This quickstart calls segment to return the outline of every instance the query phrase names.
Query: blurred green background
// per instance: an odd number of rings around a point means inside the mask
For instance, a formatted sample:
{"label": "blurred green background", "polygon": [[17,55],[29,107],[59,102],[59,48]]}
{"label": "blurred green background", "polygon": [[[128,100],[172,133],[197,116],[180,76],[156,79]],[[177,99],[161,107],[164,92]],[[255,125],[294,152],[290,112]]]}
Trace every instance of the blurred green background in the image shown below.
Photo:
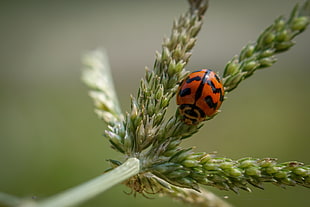
{"label": "blurred green background", "polygon": [[[43,198],[79,184],[99,175],[109,166],[105,159],[122,159],[121,155],[114,152],[102,135],[106,126],[94,115],[92,102],[87,95],[87,89],[80,80],[82,55],[87,51],[104,46],[108,52],[117,91],[124,111],[129,109],[129,96],[136,93],[139,82],[144,73],[144,66],[152,67],[154,58],[155,50],[160,50],[162,37],[169,35],[173,19],[188,8],[185,0],[129,1],[81,1],[77,0],[55,1],[8,1],[0,0],[0,135],[0,191],[23,197],[33,196]],[[310,98],[309,65],[310,30],[296,38],[298,44],[288,52],[278,56],[279,60],[272,68],[257,72],[254,76],[241,84],[229,97],[222,106],[222,113],[213,120],[208,122],[196,135],[184,142],[185,146],[197,146],[196,150],[210,152],[217,151],[219,156],[224,156],[236,159],[248,156],[263,158],[268,157],[277,157],[280,162],[295,160],[310,164],[309,147],[310,120],[309,113]],[[288,14],[298,0],[261,0],[211,1],[204,25],[192,58],[187,68],[191,70],[209,68],[222,73],[226,62],[247,43],[255,40],[259,33],[281,14]],[[266,183],[266,190],[253,189],[253,193],[242,192],[238,195],[232,193],[209,188],[221,196],[229,196],[228,201],[237,206],[283,206],[309,206],[309,190],[302,187],[289,187],[285,190]],[[135,198],[124,193],[131,190],[119,185],[82,205],[86,207],[93,206],[186,206],[167,198],[147,199],[139,195]],[[176,107],[173,101],[169,112],[174,113]]]}

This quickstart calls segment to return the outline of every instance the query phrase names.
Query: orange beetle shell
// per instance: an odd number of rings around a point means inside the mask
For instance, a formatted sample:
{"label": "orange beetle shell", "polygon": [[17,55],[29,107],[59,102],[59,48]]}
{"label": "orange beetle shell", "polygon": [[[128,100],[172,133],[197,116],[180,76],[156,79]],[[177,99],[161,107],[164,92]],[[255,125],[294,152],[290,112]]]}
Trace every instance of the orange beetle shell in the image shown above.
{"label": "orange beetle shell", "polygon": [[215,114],[221,105],[223,101],[224,97],[224,89],[220,79],[213,70],[205,69],[201,69],[203,70],[196,71],[192,73],[185,79],[181,83],[178,90],[177,99],[177,105],[180,105],[179,110],[184,119],[185,123],[190,125],[197,124],[202,121],[205,120],[206,116],[210,117]]}

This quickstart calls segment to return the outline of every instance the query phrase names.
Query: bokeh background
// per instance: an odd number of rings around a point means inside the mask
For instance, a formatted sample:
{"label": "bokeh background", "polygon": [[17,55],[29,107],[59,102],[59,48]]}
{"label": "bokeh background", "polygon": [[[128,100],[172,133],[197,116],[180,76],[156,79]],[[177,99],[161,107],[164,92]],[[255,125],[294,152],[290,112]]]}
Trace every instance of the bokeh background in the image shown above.
{"label": "bokeh background", "polygon": [[[108,52],[117,91],[124,111],[129,109],[129,96],[136,93],[139,81],[144,74],[144,67],[153,65],[155,50],[160,50],[162,38],[170,34],[172,21],[188,8],[186,0],[128,1],[93,1],[70,0],[62,1],[33,0],[21,1],[0,0],[0,187],[0,191],[23,197],[33,197],[43,198],[79,184],[99,175],[109,166],[106,160],[110,158],[122,160],[122,156],[113,151],[102,135],[106,126],[94,115],[92,102],[87,95],[87,89],[80,80],[81,72],[81,57],[87,51],[104,46]],[[185,146],[197,146],[196,150],[210,152],[217,151],[219,156],[224,156],[236,159],[248,156],[262,158],[269,157],[278,158],[280,162],[295,160],[310,163],[309,149],[310,119],[309,114],[310,97],[309,66],[310,30],[295,38],[298,44],[289,51],[278,56],[279,61],[272,67],[258,72],[232,92],[222,106],[222,113],[207,123],[196,135],[184,142]],[[297,0],[261,0],[215,1],[211,0],[204,27],[199,35],[199,40],[187,69],[191,70],[209,68],[222,73],[226,62],[239,51],[247,43],[256,39],[259,33],[277,17],[290,12]],[[252,193],[242,192],[238,195],[233,193],[209,188],[236,206],[280,206],[284,207],[293,206],[305,207],[309,205],[309,190],[302,187],[290,187],[283,189],[267,183],[264,190],[254,189]],[[124,193],[131,191],[121,184],[82,205],[86,207],[93,206],[186,206],[167,198],[147,199],[139,195],[135,198]],[[169,112],[174,113],[176,107],[173,101]]]}

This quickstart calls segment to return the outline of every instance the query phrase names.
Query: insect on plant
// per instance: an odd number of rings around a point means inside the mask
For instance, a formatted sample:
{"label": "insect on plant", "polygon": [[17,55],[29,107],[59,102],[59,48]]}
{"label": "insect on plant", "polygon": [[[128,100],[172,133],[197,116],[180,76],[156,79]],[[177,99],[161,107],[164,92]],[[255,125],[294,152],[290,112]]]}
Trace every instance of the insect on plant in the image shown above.
{"label": "insect on plant", "polygon": [[[222,77],[209,69],[203,69],[190,73],[185,67],[189,61],[199,33],[203,23],[203,18],[208,7],[208,0],[188,0],[189,8],[187,12],[174,21],[170,37],[164,38],[160,52],[156,52],[155,61],[153,68],[147,69],[145,75],[141,80],[136,96],[131,96],[131,107],[129,111],[123,114],[114,87],[105,51],[98,50],[88,53],[83,60],[85,67],[82,77],[84,82],[89,86],[90,90],[89,94],[95,104],[95,112],[107,125],[104,135],[113,149],[123,155],[123,161],[108,159],[112,166],[103,174],[92,180],[47,199],[36,202],[17,198],[4,194],[0,194],[0,201],[10,206],[37,207],[71,206],[76,205],[93,197],[119,183],[123,183],[131,189],[132,194],[141,194],[145,196],[158,194],[171,197],[194,206],[217,207],[227,207],[232,205],[201,186],[209,186],[222,190],[232,191],[237,193],[241,190],[251,191],[250,186],[263,189],[263,183],[268,182],[282,187],[287,186],[297,186],[310,187],[310,166],[297,161],[279,163],[273,158],[257,158],[247,157],[236,160],[219,156],[215,153],[195,152],[193,147],[186,147],[181,146],[182,141],[194,135],[209,120],[219,114],[219,108],[229,93],[237,88],[240,83],[254,74],[256,70],[272,66],[277,60],[275,55],[287,51],[295,44],[293,39],[307,28],[310,21],[310,0],[305,1],[302,5],[296,5],[288,18],[282,16],[278,18],[260,34],[256,41],[248,43],[241,51],[239,55],[234,56],[226,65]],[[173,115],[169,117],[166,112],[170,103],[174,103],[174,96],[179,107]]]}

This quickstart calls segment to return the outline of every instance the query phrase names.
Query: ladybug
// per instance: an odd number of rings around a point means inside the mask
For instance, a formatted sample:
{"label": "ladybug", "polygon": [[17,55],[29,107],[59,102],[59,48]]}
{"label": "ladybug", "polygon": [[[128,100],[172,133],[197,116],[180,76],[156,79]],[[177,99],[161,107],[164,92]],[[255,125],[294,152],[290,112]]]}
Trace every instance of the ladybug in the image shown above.
{"label": "ladybug", "polygon": [[213,71],[208,69],[204,69],[195,71],[190,74],[181,82],[178,89],[177,98],[177,105],[179,105],[179,111],[182,116],[185,123],[189,125],[195,125],[203,121],[208,117],[210,117],[215,114],[221,105],[224,99],[224,89],[221,81],[217,74]]}

